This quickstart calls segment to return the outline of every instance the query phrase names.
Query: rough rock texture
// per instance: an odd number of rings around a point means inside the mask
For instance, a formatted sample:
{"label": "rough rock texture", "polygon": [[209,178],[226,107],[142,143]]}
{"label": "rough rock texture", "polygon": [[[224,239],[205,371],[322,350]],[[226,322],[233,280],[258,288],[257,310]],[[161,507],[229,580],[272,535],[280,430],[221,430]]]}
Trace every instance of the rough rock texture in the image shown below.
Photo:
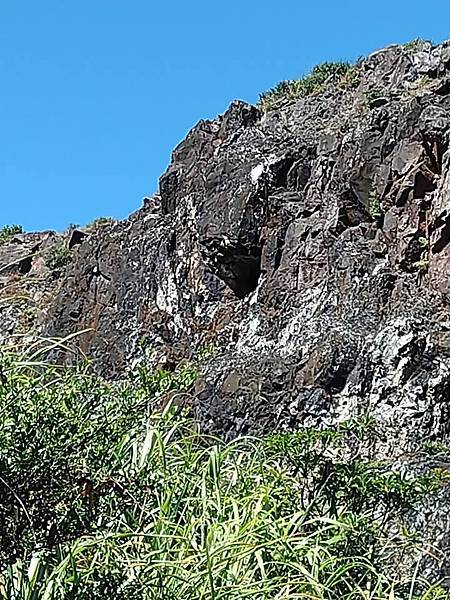
{"label": "rough rock texture", "polygon": [[58,276],[53,277],[46,264],[45,252],[58,243],[61,237],[53,232],[22,234],[15,235],[8,244],[0,245],[0,341],[7,341],[14,335],[19,336],[29,334],[33,327],[43,324],[45,320],[45,311],[54,299],[58,285]]}
{"label": "rough rock texture", "polygon": [[[98,371],[116,377],[138,359],[171,365],[212,343],[217,350],[196,390],[192,405],[203,429],[228,436],[334,423],[369,412],[381,423],[383,432],[372,451],[372,456],[402,461],[420,450],[424,442],[450,438],[450,45],[394,46],[375,53],[356,66],[356,86],[345,86],[331,79],[322,92],[263,114],[257,107],[236,101],[217,120],[200,122],[173,152],[171,165],[161,179],[159,192],[127,220],[99,227],[81,242],[72,262],[63,274],[43,273],[47,285],[36,288],[37,297],[49,290],[57,296],[48,299],[38,322],[39,332],[63,337],[80,330],[79,347],[94,359]],[[435,575],[450,575],[448,559],[450,508],[447,490],[415,516],[417,529],[442,549],[445,558],[428,569]],[[50,234],[25,235],[0,249],[1,285],[29,280],[36,268],[34,244],[47,244]],[[1,328],[4,334],[14,331],[14,311],[5,303]]]}
{"label": "rough rock texture", "polygon": [[[0,343],[12,342],[16,347],[22,339],[26,345],[35,334],[46,332],[48,320],[47,314],[57,297],[60,289],[64,284],[64,274],[69,263],[76,259],[78,246],[88,237],[88,233],[71,228],[64,235],[50,231],[39,233],[16,234],[6,243],[0,244]],[[63,257],[58,265],[57,257]]]}

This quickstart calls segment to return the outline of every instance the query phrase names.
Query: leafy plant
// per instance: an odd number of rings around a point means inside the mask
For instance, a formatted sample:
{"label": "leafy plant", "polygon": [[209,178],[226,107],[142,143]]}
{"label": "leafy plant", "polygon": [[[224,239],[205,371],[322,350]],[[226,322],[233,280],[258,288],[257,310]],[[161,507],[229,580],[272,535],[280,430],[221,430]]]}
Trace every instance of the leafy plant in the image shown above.
{"label": "leafy plant", "polygon": [[423,258],[413,263],[413,267],[417,269],[419,271],[425,271],[428,269],[429,263],[429,259],[427,258]]}
{"label": "leafy plant", "polygon": [[428,75],[423,75],[417,82],[416,86],[417,85],[416,89],[420,92],[425,90],[433,83],[433,79]]}
{"label": "leafy plant", "polygon": [[273,110],[283,100],[294,100],[308,96],[321,91],[326,81],[331,77],[335,77],[341,80],[349,71],[352,68],[350,64],[345,62],[326,62],[314,67],[310,73],[302,78],[295,80],[282,81],[273,88],[261,94],[259,101],[259,106],[265,111]]}
{"label": "leafy plant", "polygon": [[428,236],[419,236],[416,243],[418,251],[420,254],[420,259],[413,263],[413,267],[420,271],[428,268],[430,257],[430,241]]}
{"label": "leafy plant", "polygon": [[99,600],[111,595],[119,599],[177,600],[224,600],[302,598],[337,600],[412,598],[438,598],[438,589],[416,578],[400,576],[393,563],[394,557],[414,551],[416,542],[395,526],[403,511],[439,487],[442,477],[394,472],[384,465],[343,458],[343,448],[376,433],[376,423],[368,417],[333,428],[274,434],[263,439],[243,438],[228,442],[200,434],[188,410],[177,400],[187,397],[199,367],[188,363],[173,371],[152,371],[141,364],[126,381],[109,383],[93,375],[87,364],[76,368],[49,366],[42,361],[43,351],[31,346],[22,357],[4,351],[0,361],[0,524],[1,545],[0,596],[23,600]]}
{"label": "leafy plant", "polygon": [[45,260],[46,264],[50,269],[55,270],[59,270],[69,264],[72,259],[72,253],[65,243],[60,243],[52,246],[46,251],[45,256]]}
{"label": "leafy plant", "polygon": [[434,441],[430,441],[423,444],[423,450],[432,455],[440,455],[438,454],[450,455],[450,445],[439,442]]}
{"label": "leafy plant", "polygon": [[15,235],[19,234],[24,233],[23,227],[19,225],[4,225],[0,230],[0,245],[8,243]]}

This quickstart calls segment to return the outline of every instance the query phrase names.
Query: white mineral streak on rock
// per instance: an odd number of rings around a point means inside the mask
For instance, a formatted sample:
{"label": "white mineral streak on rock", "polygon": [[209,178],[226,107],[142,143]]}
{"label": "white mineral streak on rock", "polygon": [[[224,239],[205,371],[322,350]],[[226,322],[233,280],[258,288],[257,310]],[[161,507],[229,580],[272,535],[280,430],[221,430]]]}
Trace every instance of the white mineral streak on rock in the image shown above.
{"label": "white mineral streak on rock", "polygon": [[263,173],[264,171],[264,164],[261,163],[254,167],[251,171],[250,176],[253,184],[256,184]]}
{"label": "white mineral streak on rock", "polygon": [[156,306],[162,311],[172,315],[174,314],[178,307],[178,294],[177,287],[174,275],[171,269],[170,263],[166,261],[165,265],[161,271],[161,275],[156,296]]}
{"label": "white mineral streak on rock", "polygon": [[249,356],[255,354],[259,354],[263,351],[269,351],[273,345],[273,343],[267,339],[259,332],[260,326],[260,320],[258,316],[255,316],[241,323],[239,339],[236,345],[236,349],[238,353]]}
{"label": "white mineral streak on rock", "polygon": [[323,300],[323,294],[326,288],[326,283],[303,291],[302,294],[303,307],[289,320],[287,324],[280,332],[278,336],[277,348],[281,356],[288,356],[298,350],[299,344],[299,339],[307,323],[313,319],[315,313]]}

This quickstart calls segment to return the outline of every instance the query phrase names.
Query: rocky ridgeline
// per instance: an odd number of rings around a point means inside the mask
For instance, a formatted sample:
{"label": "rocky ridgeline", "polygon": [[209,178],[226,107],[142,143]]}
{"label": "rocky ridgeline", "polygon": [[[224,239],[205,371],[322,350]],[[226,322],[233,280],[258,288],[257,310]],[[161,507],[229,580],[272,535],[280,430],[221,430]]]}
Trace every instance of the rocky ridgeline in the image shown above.
{"label": "rocky ridgeline", "polygon": [[[157,194],[127,220],[80,232],[17,235],[0,249],[0,326],[4,339],[21,332],[61,336],[84,331],[76,340],[81,350],[92,358],[99,372],[115,378],[138,360],[147,360],[170,368],[207,346],[216,350],[193,395],[192,405],[202,429],[227,436],[326,425],[364,415],[376,417],[379,433],[366,455],[418,467],[450,469],[450,456],[443,449],[436,458],[424,452],[424,444],[448,442],[450,424],[450,44],[421,43],[384,49],[359,62],[346,86],[331,76],[321,91],[298,100],[283,101],[269,111],[238,101],[214,121],[201,121],[175,150]],[[450,527],[450,497],[445,487],[415,514],[413,526],[445,552],[439,573],[450,574],[445,557]],[[55,267],[45,262],[46,247],[61,244],[73,247],[69,264]]]}

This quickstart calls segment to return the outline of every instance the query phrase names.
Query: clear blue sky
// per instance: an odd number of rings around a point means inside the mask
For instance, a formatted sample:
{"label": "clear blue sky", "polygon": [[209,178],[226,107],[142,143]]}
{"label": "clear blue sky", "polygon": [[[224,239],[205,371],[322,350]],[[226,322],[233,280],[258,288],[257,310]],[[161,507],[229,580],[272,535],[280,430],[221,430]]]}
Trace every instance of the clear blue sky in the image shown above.
{"label": "clear blue sky", "polygon": [[20,223],[28,230],[50,228],[63,229],[70,223],[84,224],[101,215],[122,218],[140,206],[141,199],[156,190],[158,178],[169,162],[171,150],[200,118],[211,118],[224,111],[231,100],[237,97],[255,103],[259,93],[282,79],[297,77],[323,60],[353,59],[391,43],[402,43],[418,36],[438,42],[450,37],[450,2],[446,0],[307,0],[198,0],[0,0],[0,224]]}

